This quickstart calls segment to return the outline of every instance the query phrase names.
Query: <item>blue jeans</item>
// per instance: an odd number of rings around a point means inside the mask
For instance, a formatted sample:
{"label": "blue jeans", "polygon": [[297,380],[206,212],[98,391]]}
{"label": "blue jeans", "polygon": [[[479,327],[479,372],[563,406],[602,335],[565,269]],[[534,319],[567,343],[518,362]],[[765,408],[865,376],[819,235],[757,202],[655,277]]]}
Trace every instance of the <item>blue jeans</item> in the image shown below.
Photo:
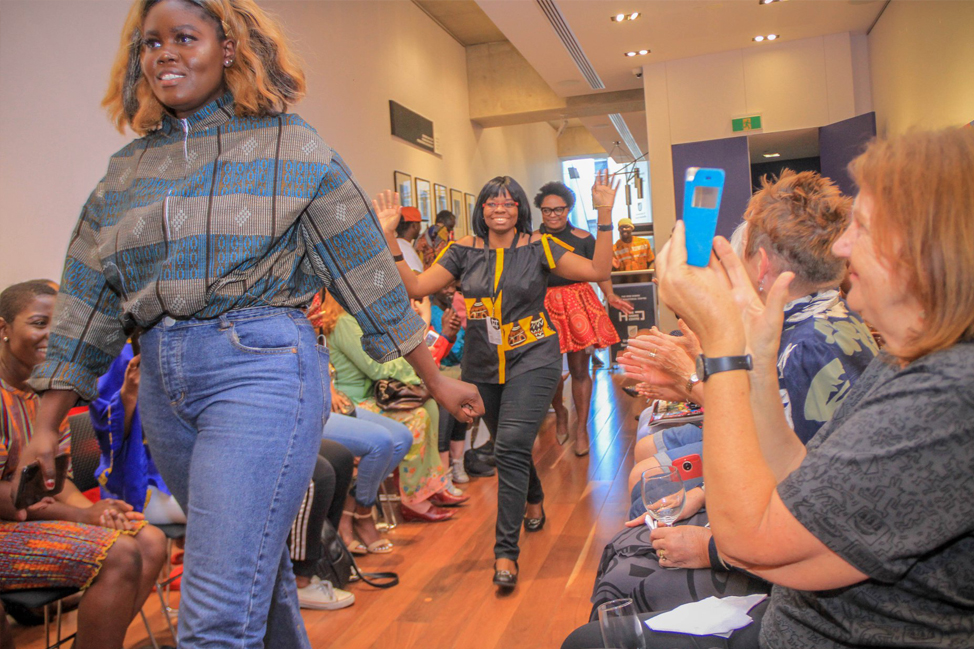
{"label": "blue jeans", "polygon": [[405,425],[386,417],[357,407],[355,417],[332,413],[325,426],[322,437],[339,443],[344,446],[355,456],[360,458],[354,496],[357,504],[368,507],[375,503],[380,483],[397,467],[411,448],[413,441],[412,433]]}
{"label": "blue jeans", "polygon": [[310,645],[301,618],[286,540],[312,476],[330,403],[327,349],[317,346],[315,332],[299,310],[259,306],[230,312],[212,320],[162,321],[143,335],[139,413],[157,465],[177,501],[183,504],[188,518],[178,640],[181,649],[214,648],[255,649],[266,645],[282,649],[309,649]]}

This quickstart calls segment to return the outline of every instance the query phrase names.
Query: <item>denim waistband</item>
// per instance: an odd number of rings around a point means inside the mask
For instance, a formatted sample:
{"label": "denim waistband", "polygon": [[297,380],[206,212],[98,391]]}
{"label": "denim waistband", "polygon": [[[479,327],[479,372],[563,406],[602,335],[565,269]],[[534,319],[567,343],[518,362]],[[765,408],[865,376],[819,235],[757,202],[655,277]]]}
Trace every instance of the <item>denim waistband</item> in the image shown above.
{"label": "denim waistband", "polygon": [[292,307],[270,306],[256,306],[228,311],[214,318],[204,319],[195,318],[183,319],[176,319],[169,316],[162,319],[157,325],[167,330],[175,330],[189,327],[210,326],[224,326],[231,322],[272,317],[280,315],[286,315],[297,321],[304,320],[305,316],[303,311]]}

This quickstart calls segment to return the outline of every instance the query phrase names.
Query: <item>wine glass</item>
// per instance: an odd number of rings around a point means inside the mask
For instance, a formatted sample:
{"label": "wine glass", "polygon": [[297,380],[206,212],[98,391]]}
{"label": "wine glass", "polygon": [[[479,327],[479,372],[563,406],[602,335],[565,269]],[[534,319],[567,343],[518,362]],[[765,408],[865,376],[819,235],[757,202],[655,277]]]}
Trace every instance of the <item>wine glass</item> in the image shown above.
{"label": "wine glass", "polygon": [[671,526],[681,514],[685,505],[686,493],[684,484],[677,468],[672,466],[659,466],[647,470],[642,473],[641,483],[642,489],[642,499],[649,516],[659,524],[667,526]]}
{"label": "wine glass", "polygon": [[632,600],[628,598],[607,601],[598,607],[598,618],[604,647],[616,649],[645,649],[646,646],[642,623],[636,615],[635,608]]}

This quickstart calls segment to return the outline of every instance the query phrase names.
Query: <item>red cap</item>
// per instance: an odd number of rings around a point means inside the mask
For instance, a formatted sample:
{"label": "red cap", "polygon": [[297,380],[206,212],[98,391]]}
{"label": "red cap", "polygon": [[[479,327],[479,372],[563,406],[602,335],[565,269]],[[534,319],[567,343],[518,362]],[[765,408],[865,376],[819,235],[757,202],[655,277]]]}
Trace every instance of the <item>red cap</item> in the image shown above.
{"label": "red cap", "polygon": [[421,213],[416,207],[410,206],[405,206],[401,208],[401,216],[404,221],[409,222],[422,222],[422,217]]}

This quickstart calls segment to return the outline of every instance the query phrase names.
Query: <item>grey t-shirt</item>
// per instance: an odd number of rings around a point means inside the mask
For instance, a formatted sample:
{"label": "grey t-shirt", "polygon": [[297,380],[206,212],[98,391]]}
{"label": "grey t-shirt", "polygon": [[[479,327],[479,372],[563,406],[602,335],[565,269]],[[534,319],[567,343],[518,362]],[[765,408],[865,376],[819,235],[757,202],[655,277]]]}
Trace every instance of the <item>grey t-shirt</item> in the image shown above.
{"label": "grey t-shirt", "polygon": [[776,649],[803,647],[931,647],[974,648],[974,344],[966,343],[922,358],[901,369],[885,355],[875,358],[834,416],[808,444],[808,454],[801,466],[778,486],[778,493],[792,514],[815,536],[870,579],[853,586],[830,591],[808,592],[776,586],[761,628],[761,646]]}

